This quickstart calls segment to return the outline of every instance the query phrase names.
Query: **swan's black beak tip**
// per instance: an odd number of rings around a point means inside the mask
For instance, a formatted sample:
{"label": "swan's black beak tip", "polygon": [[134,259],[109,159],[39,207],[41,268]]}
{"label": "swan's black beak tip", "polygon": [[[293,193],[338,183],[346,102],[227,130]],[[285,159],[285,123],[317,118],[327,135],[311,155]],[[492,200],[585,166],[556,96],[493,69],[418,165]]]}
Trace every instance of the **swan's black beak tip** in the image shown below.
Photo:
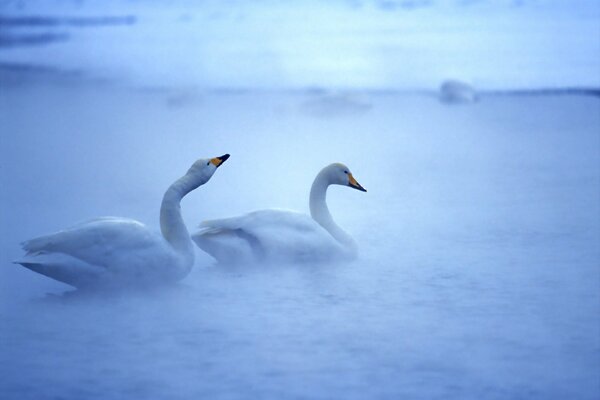
{"label": "swan's black beak tip", "polygon": [[226,154],[219,157],[216,157],[216,160],[218,160],[218,163],[216,164],[217,168],[223,164],[230,156],[229,154]]}
{"label": "swan's black beak tip", "polygon": [[367,190],[361,185],[360,185],[352,175],[353,174],[349,174],[348,177],[349,179],[348,186],[351,186],[350,187],[363,192],[367,192]]}

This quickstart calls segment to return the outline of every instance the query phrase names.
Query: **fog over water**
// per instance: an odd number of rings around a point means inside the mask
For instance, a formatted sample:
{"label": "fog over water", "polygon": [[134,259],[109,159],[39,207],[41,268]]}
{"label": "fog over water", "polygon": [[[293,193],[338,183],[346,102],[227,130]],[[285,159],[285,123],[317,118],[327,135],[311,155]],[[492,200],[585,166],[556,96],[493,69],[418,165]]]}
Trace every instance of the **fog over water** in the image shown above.
{"label": "fog over water", "polygon": [[442,81],[451,78],[464,80],[484,89],[528,89],[600,86],[600,3],[594,0],[541,0],[329,1],[280,2],[271,0],[255,1],[138,1],[110,0],[106,1],[42,0],[23,2],[5,0],[0,20],[0,61],[23,66],[35,66],[88,74],[95,77],[155,87],[174,86],[182,87],[301,89],[307,87],[387,90],[391,89],[436,90]]}
{"label": "fog over water", "polygon": [[[274,2],[236,3],[92,2],[7,2],[0,3],[0,382],[0,397],[10,399],[186,399],[191,398],[406,399],[597,399],[600,393],[600,78],[595,69],[600,63],[598,3],[581,1],[571,8],[554,1],[475,1],[298,3],[295,7]],[[18,243],[102,215],[132,217],[159,231],[158,213],[164,190],[198,158],[232,154],[209,182],[182,200],[183,218],[191,232],[203,221],[276,206],[308,213],[308,192],[316,173],[329,162],[345,162],[368,193],[337,186],[329,188],[328,205],[337,223],[356,239],[360,253],[357,261],[331,264],[221,266],[198,248],[192,273],[177,285],[147,290],[80,291],[11,263],[24,254]],[[477,101],[463,104],[441,103],[434,90],[451,77],[473,85]],[[490,56],[495,50],[513,59]]]}

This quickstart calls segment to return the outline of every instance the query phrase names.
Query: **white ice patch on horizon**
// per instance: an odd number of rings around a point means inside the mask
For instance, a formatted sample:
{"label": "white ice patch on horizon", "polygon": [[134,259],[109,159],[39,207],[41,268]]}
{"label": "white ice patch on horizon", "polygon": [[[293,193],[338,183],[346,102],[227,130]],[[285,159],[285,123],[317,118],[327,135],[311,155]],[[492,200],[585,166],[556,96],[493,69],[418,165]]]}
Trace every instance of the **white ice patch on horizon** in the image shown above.
{"label": "white ice patch on horizon", "polygon": [[478,101],[478,96],[474,88],[467,83],[454,79],[443,81],[440,87],[439,97],[441,102],[450,104],[471,103]]}

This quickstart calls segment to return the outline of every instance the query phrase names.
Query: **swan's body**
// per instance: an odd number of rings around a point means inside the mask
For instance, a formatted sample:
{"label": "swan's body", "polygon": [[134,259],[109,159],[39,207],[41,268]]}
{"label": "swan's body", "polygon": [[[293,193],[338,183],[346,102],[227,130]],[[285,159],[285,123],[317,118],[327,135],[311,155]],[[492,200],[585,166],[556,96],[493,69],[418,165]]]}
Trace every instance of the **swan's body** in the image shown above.
{"label": "swan's body", "polygon": [[205,160],[198,160],[189,170],[187,174],[171,185],[164,195],[160,212],[161,234],[154,232],[141,223],[131,219],[112,217],[97,218],[58,232],[23,242],[22,247],[27,252],[24,257],[15,262],[34,271],[76,287],[83,287],[109,285],[143,285],[178,281],[185,277],[191,269],[194,259],[194,248],[180,213],[180,201],[186,194],[207,182],[211,178],[217,167],[230,156],[226,155],[221,157]]}
{"label": "swan's body", "polygon": [[342,230],[333,220],[326,204],[326,192],[329,185],[334,184],[344,185],[365,191],[352,176],[347,167],[342,164],[333,164],[324,168],[316,177],[311,188],[310,199],[310,207],[311,215],[286,210],[274,209],[256,211],[241,216],[216,220],[206,221],[201,224],[202,229],[192,236],[195,243],[222,263],[239,263],[256,261],[263,262],[289,261],[294,262],[319,262],[355,258],[357,253],[357,247],[352,237]]}
{"label": "swan's body", "polygon": [[249,261],[292,261],[297,262],[320,261],[327,261],[345,256],[344,248],[322,227],[309,216],[295,211],[272,209],[260,210],[236,217],[210,221],[205,221],[202,225],[203,229],[194,235],[193,239],[200,248],[215,257],[221,263],[233,264]]}

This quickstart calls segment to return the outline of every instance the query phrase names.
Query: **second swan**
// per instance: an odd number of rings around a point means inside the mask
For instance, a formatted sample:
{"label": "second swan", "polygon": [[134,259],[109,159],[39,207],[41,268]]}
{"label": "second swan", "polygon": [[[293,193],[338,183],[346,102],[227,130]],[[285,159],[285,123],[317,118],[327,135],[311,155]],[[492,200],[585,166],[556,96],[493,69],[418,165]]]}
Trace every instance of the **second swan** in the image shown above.
{"label": "second swan", "polygon": [[233,264],[256,261],[261,262],[321,262],[355,258],[357,254],[357,246],[352,237],[343,230],[334,222],[326,203],[327,188],[333,184],[347,186],[365,192],[367,192],[355,179],[347,166],[340,163],[334,163],[322,169],[315,178],[310,191],[310,216],[294,211],[275,209],[261,210],[235,217],[206,221],[201,224],[201,230],[192,235],[194,242],[202,249],[224,264]]}

